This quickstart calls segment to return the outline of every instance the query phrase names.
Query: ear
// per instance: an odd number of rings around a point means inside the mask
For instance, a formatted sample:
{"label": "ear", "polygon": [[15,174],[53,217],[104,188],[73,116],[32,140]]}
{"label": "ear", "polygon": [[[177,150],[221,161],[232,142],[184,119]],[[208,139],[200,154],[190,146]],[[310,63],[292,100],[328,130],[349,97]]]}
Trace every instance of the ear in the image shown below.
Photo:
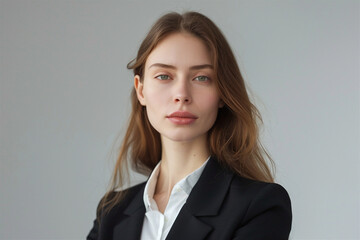
{"label": "ear", "polygon": [[225,104],[221,98],[219,101],[219,106],[218,104],[219,108],[225,107],[224,106]]}
{"label": "ear", "polygon": [[143,96],[143,89],[144,85],[143,84],[140,80],[140,76],[139,75],[135,75],[134,78],[134,86],[136,91],[137,97],[141,105],[146,106],[144,94]]}

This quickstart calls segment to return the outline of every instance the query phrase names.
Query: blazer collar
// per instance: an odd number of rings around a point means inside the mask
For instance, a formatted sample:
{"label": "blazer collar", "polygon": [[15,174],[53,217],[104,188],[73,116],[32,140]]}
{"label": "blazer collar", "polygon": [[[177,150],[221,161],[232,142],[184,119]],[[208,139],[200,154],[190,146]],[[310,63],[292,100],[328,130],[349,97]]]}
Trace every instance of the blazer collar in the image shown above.
{"label": "blazer collar", "polygon": [[[212,216],[217,215],[227,192],[234,174],[228,170],[222,168],[215,157],[211,157],[198,181],[193,188],[186,202],[180,211],[166,239],[203,239],[213,228],[199,220],[198,217],[203,216]],[[128,239],[140,239],[140,236],[145,213],[145,208],[143,200],[143,195],[145,184],[142,186],[124,212],[129,217],[114,228],[114,234],[116,237],[116,232],[127,232]]]}
{"label": "blazer collar", "polygon": [[[185,205],[187,205],[188,209],[193,215],[198,216],[204,216],[217,215],[222,202],[223,201],[233,176],[232,172],[220,166],[217,159],[215,157],[211,156],[202,173],[198,181],[193,188],[189,196]],[[145,183],[136,194],[134,198],[125,210],[124,213],[127,215],[132,215],[141,208],[143,211],[144,205],[143,196],[145,185]]]}
{"label": "blazer collar", "polygon": [[144,184],[135,195],[133,199],[124,211],[123,214],[128,216],[124,219],[114,227],[113,234],[113,239],[119,239],[117,238],[132,240],[140,239],[145,212],[146,212],[143,200],[143,195],[145,184]]}
{"label": "blazer collar", "polygon": [[199,219],[202,216],[212,216],[217,215],[228,190],[232,179],[234,175],[232,172],[221,167],[216,158],[211,157],[198,181],[192,190],[186,202],[177,217],[166,239],[170,239],[174,240],[181,239],[204,239],[212,231],[212,226],[208,225]]}
{"label": "blazer collar", "polygon": [[124,211],[124,214],[131,216],[132,215],[139,211],[145,211],[145,208],[143,199],[143,195],[145,187],[145,183],[143,183],[143,185],[140,189],[136,194],[135,196],[128,206]]}
{"label": "blazer collar", "polygon": [[203,172],[198,181],[192,190],[187,200],[186,204],[189,211],[195,216],[206,216],[217,215],[219,210],[228,190],[228,188],[233,177],[233,173],[226,169],[221,167],[218,161],[215,157],[211,157]]}

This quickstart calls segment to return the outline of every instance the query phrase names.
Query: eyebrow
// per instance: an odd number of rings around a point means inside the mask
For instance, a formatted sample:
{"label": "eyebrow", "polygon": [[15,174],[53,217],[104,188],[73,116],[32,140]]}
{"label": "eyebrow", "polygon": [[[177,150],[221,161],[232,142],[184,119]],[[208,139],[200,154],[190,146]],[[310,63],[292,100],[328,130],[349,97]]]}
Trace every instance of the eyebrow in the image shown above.
{"label": "eyebrow", "polygon": [[[195,65],[190,67],[191,70],[197,70],[207,68],[214,69],[212,65],[210,64],[202,64],[200,65]],[[176,67],[175,66],[161,63],[156,63],[152,64],[149,68],[149,69],[153,67],[159,67],[172,69],[176,69]]]}

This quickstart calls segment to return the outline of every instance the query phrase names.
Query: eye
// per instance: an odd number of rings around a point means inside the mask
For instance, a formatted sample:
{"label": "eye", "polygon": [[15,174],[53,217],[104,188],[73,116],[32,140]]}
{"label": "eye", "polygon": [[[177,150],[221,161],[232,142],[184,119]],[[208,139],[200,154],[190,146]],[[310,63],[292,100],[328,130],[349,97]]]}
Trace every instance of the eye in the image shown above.
{"label": "eye", "polygon": [[156,78],[160,80],[168,80],[171,78],[167,75],[159,75],[154,78]]}
{"label": "eye", "polygon": [[201,75],[203,76],[199,76],[195,77],[195,81],[196,80],[200,82],[203,82],[211,80],[208,78],[210,77],[205,76]]}

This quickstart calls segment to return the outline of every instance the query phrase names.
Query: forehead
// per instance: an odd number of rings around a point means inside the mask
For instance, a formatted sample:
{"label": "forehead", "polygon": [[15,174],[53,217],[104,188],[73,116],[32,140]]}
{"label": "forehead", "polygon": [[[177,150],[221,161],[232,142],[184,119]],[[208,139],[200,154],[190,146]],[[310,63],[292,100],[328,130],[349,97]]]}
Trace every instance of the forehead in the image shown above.
{"label": "forehead", "polygon": [[145,66],[146,69],[151,65],[155,63],[162,63],[172,65],[178,68],[185,68],[190,67],[194,65],[211,64],[211,59],[210,52],[202,40],[195,36],[188,33],[175,33],[168,36],[159,43],[150,54],[147,59]]}

